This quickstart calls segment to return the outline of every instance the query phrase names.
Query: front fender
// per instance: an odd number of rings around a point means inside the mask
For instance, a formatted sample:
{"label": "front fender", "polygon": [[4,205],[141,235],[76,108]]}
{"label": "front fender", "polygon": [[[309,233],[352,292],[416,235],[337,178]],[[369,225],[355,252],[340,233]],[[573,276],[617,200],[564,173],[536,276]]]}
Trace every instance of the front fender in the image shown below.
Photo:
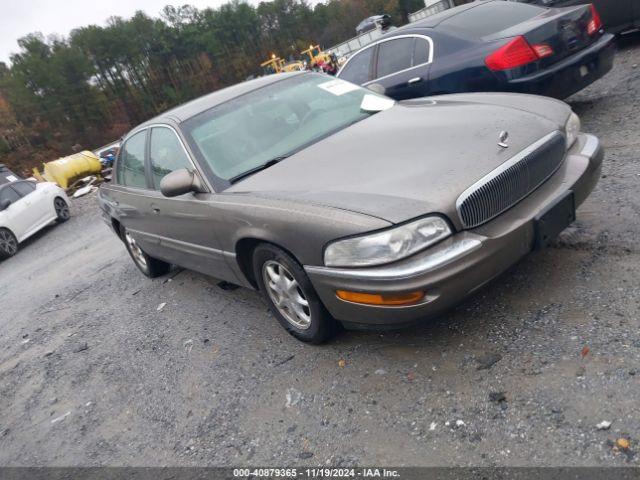
{"label": "front fender", "polygon": [[338,238],[388,227],[390,223],[374,217],[335,208],[308,204],[301,204],[294,201],[260,198],[244,194],[221,194],[216,204],[222,211],[222,221],[216,230],[223,250],[236,253],[238,243],[244,239],[262,240],[279,246],[288,251],[301,263],[307,265],[323,265],[323,247],[329,242]]}

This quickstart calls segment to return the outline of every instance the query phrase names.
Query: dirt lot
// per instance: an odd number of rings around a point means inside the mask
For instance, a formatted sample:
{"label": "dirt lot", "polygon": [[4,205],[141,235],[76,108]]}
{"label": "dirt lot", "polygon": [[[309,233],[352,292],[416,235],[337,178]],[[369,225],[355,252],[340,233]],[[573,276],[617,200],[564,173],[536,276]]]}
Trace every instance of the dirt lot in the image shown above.
{"label": "dirt lot", "polygon": [[[640,465],[640,275],[640,37],[625,40],[611,74],[570,100],[583,119],[584,130],[599,135],[608,151],[599,187],[578,212],[578,221],[549,249],[535,253],[443,319],[404,331],[387,333],[346,332],[330,345],[315,347],[295,342],[271,317],[258,295],[248,290],[222,291],[214,279],[183,270],[151,282],[138,273],[119,241],[99,219],[94,196],[75,201],[72,221],[46,230],[28,242],[17,256],[0,264],[0,465],[352,465]],[[613,446],[621,437],[631,441],[627,451]],[[600,421],[613,422],[607,431],[595,428]]]}

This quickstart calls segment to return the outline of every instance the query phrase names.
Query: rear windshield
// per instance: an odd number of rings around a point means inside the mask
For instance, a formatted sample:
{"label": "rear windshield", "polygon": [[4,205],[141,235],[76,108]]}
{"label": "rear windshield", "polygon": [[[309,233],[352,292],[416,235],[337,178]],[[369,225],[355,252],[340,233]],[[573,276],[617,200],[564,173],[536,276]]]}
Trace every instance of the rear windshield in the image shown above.
{"label": "rear windshield", "polygon": [[528,20],[540,14],[544,9],[536,6],[520,3],[500,1],[495,1],[466,10],[443,21],[439,24],[438,29],[449,31],[453,30],[466,35],[477,37],[482,37],[496,33]]}

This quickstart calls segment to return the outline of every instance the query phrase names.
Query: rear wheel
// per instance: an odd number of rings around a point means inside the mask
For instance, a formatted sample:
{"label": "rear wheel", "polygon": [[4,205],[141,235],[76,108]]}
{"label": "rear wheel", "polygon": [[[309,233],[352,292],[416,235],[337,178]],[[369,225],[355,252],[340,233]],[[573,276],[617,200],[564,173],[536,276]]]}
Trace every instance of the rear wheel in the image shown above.
{"label": "rear wheel", "polygon": [[5,228],[0,228],[0,259],[5,259],[10,257],[14,255],[18,250],[18,243],[17,239],[13,233],[9,230]]}
{"label": "rear wheel", "polygon": [[306,274],[298,262],[286,252],[276,246],[268,244],[261,244],[254,249],[253,258],[254,274],[259,287],[272,312],[282,326],[291,334],[302,341],[316,344],[324,342],[333,336],[337,330],[337,323],[327,311],[317,295]]}
{"label": "rear wheel", "polygon": [[54,206],[57,217],[57,221],[60,223],[66,222],[70,217],[70,211],[69,206],[65,200],[59,196],[54,199]]}
{"label": "rear wheel", "polygon": [[161,260],[151,257],[144,252],[133,237],[124,227],[122,230],[122,235],[126,248],[135,264],[143,274],[150,278],[154,278],[168,273],[171,266],[170,264]]}

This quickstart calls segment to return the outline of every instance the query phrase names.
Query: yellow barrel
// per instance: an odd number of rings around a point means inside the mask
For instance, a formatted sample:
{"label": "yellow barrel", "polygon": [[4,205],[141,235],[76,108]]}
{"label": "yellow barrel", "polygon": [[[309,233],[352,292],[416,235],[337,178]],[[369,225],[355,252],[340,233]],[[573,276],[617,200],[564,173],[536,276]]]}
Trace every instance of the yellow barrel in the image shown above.
{"label": "yellow barrel", "polygon": [[67,189],[72,182],[87,175],[98,174],[102,171],[102,166],[98,157],[92,151],[83,151],[78,153],[49,162],[45,163],[43,176],[46,181],[55,182],[62,188]]}

